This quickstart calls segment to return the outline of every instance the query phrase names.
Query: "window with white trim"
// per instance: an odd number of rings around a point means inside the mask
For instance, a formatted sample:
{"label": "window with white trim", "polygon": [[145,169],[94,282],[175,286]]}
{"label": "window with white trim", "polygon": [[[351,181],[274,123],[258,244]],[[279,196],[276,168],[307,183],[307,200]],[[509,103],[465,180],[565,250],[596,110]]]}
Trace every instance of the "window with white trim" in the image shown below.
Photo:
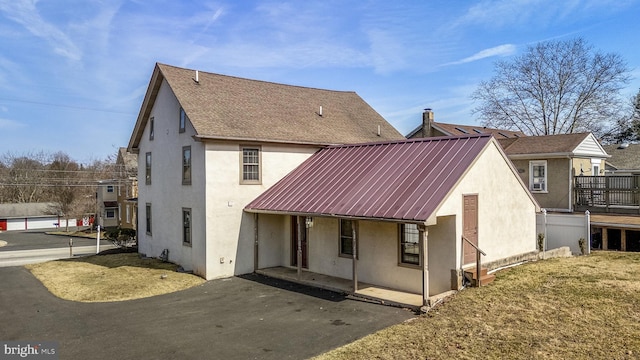
{"label": "window with white trim", "polygon": [[107,193],[113,193],[114,191],[114,186],[112,185],[108,185],[107,188]]}
{"label": "window with white trim", "polygon": [[399,260],[401,264],[416,265],[420,265],[420,255],[419,232],[417,224],[400,224],[400,256]]}
{"label": "window with white trim", "polygon": [[108,209],[106,210],[105,211],[105,216],[107,219],[111,219],[115,218],[115,209]]}
{"label": "window with white trim", "polygon": [[181,133],[185,132],[186,127],[186,123],[188,118],[183,108],[181,106],[180,110],[179,125],[179,132]]}
{"label": "window with white trim", "polygon": [[151,183],[151,175],[152,157],[151,152],[147,152],[145,158],[145,183],[148,185],[152,184]]}
{"label": "window with white trim", "polygon": [[542,160],[540,161],[531,161],[529,164],[529,187],[532,192],[547,192],[547,160]]}
{"label": "window with white trim", "polygon": [[261,169],[260,165],[261,155],[260,147],[242,147],[241,150],[241,184],[260,184],[261,180]]}

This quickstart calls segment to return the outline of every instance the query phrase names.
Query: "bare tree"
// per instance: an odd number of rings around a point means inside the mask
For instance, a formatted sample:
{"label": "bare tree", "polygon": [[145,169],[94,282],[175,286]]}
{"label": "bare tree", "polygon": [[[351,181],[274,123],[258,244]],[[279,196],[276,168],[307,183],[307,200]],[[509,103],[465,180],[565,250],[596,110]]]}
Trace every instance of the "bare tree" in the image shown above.
{"label": "bare tree", "polygon": [[570,40],[542,42],[528,48],[526,52],[510,61],[496,62],[494,77],[488,81],[483,81],[472,95],[473,99],[481,103],[473,112],[478,115],[484,126],[518,130],[530,135],[544,135],[590,131],[598,135],[608,130],[621,116],[622,103],[619,92],[630,79],[630,73],[625,61],[618,54],[595,51],[580,38]]}
{"label": "bare tree", "polygon": [[19,155],[9,152],[0,157],[0,162],[2,165],[0,172],[0,202],[9,202],[24,203],[44,201],[45,193],[44,189],[41,185],[42,179],[46,176],[44,172],[47,155],[42,152]]}

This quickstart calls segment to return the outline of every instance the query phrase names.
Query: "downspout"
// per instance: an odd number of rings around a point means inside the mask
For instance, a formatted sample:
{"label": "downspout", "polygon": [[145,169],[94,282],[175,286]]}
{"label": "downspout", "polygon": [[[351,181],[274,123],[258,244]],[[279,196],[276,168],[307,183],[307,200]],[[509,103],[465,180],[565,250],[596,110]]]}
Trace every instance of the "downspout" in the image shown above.
{"label": "downspout", "polygon": [[422,284],[423,306],[429,306],[429,282],[428,259],[428,255],[427,251],[428,247],[428,231],[425,225],[418,225],[419,235],[419,242],[421,250],[420,253],[422,260]]}
{"label": "downspout", "polygon": [[573,160],[570,155],[568,155],[569,161],[569,173],[568,171],[569,179],[569,184],[568,182],[569,190],[569,212],[573,212],[573,164]]}
{"label": "downspout", "polygon": [[256,272],[259,268],[259,245],[258,224],[258,213],[254,213],[254,272]]}
{"label": "downspout", "polygon": [[302,218],[301,216],[297,216],[297,232],[298,236],[297,241],[297,278],[299,282],[301,280],[302,268],[302,243],[303,229]]}
{"label": "downspout", "polygon": [[357,222],[353,220],[352,233],[352,243],[353,247],[352,256],[352,269],[353,287],[353,291],[355,294],[358,290],[357,267],[357,231],[356,233]]}

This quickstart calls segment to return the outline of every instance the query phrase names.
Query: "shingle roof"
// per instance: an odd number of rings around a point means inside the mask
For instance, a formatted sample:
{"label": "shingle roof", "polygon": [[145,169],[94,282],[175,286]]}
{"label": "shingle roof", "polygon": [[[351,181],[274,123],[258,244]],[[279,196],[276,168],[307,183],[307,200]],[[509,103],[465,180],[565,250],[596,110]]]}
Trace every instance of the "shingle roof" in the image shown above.
{"label": "shingle roof", "polygon": [[166,80],[194,127],[199,137],[244,140],[320,144],[339,144],[404,139],[399,132],[354,92],[317,89],[234,77],[199,71],[197,83],[194,79],[196,71],[157,63],[130,142],[130,149],[137,146],[162,80]]}
{"label": "shingle roof", "polygon": [[252,212],[263,212],[301,214],[381,219],[393,221],[424,222],[432,215],[482,151],[493,140],[490,135],[460,137],[441,137],[423,138],[401,141],[338,146],[325,148],[313,155],[288,175],[246,206],[245,210]]}
{"label": "shingle roof", "polygon": [[0,218],[11,218],[15,217],[36,216],[56,215],[57,214],[54,208],[54,203],[5,203],[0,205]]}
{"label": "shingle roof", "polygon": [[520,131],[516,131],[497,129],[490,128],[479,126],[461,125],[433,122],[434,126],[442,129],[449,134],[453,136],[462,136],[470,134],[472,135],[477,134],[491,134],[497,139],[505,138],[509,138],[526,137],[524,133]]}
{"label": "shingle roof", "polygon": [[532,154],[568,154],[573,152],[591,133],[576,133],[574,134],[564,134],[541,136],[530,136],[518,138],[502,139],[498,139],[504,150],[507,155]]}
{"label": "shingle roof", "polygon": [[[460,136],[482,134],[492,134],[496,139],[524,137],[527,135],[520,131],[505,130],[499,129],[489,128],[481,126],[463,125],[435,122],[431,122],[432,126],[446,134],[452,136]],[[412,138],[423,130],[423,124],[422,124],[410,132],[406,137],[408,138]]]}
{"label": "shingle roof", "polygon": [[605,161],[610,164],[618,170],[640,170],[640,144],[630,144],[626,147],[620,147],[620,144],[615,144],[613,145],[604,145],[603,147],[607,153],[612,156]]}

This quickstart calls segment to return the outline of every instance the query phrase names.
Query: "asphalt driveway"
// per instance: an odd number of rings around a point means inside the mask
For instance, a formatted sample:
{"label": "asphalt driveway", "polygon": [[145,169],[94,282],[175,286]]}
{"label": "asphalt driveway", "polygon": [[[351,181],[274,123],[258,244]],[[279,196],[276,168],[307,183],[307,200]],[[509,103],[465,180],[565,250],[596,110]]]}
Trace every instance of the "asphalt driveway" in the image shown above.
{"label": "asphalt driveway", "polygon": [[412,313],[406,310],[351,300],[340,294],[255,275],[210,281],[200,286],[180,292],[144,299],[114,303],[79,303],[58,299],[52,295],[24,267],[7,267],[0,270],[0,341],[59,341],[59,359],[302,359],[311,357],[351,342],[368,334],[413,317]]}

